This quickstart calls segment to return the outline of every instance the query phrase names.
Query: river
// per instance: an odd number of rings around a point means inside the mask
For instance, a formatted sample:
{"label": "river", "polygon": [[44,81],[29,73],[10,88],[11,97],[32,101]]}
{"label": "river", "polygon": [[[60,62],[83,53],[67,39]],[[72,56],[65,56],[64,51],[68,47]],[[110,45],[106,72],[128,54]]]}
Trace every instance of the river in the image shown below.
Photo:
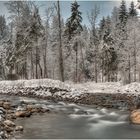
{"label": "river", "polygon": [[61,102],[56,103],[43,100],[38,100],[34,99],[11,96],[7,98],[9,99],[16,103],[20,100],[23,100],[27,102],[31,102],[35,104],[41,104],[45,107],[49,108],[52,111],[49,113],[32,115],[30,118],[19,118],[15,120],[16,124],[21,125],[24,127],[24,131],[21,133],[17,133],[16,138],[25,139],[48,139],[46,138],[53,139],[57,138],[62,139],[73,139],[71,138],[78,139],[76,138],[83,139],[93,138],[96,139],[100,138],[107,139],[113,139],[113,138],[117,139],[140,138],[140,126],[136,125],[130,124],[129,119],[129,112],[125,110],[121,110],[107,109],[94,106],[79,105]]}

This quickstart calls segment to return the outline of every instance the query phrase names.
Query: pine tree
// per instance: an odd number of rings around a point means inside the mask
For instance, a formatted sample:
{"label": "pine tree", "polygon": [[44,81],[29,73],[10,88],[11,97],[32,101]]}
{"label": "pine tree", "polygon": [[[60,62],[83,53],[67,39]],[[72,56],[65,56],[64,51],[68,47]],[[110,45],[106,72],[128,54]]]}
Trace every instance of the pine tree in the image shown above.
{"label": "pine tree", "polygon": [[70,18],[67,19],[66,26],[66,35],[67,33],[69,37],[69,41],[71,39],[72,35],[80,33],[83,29],[81,24],[82,20],[81,14],[82,14],[79,10],[80,5],[76,2],[78,1],[74,1],[74,3],[72,3],[71,8],[71,14]]}
{"label": "pine tree", "polygon": [[115,28],[117,24],[118,24],[119,20],[119,8],[118,7],[114,7],[112,13],[111,18],[112,22],[114,25]]}
{"label": "pine tree", "polygon": [[132,17],[136,17],[137,16],[137,12],[134,5],[134,4],[133,0],[130,5],[129,12],[129,16]]}
{"label": "pine tree", "polygon": [[107,16],[106,20],[105,21],[105,30],[103,38],[103,41],[109,45],[111,44],[113,40],[111,36],[111,21],[110,16]]}
{"label": "pine tree", "polygon": [[126,25],[127,20],[128,16],[126,5],[125,1],[123,0],[122,0],[119,11],[119,19],[121,24]]}
{"label": "pine tree", "polygon": [[6,24],[5,17],[1,15],[0,18],[0,39],[3,39],[5,37],[6,33],[6,27],[7,29]]}
{"label": "pine tree", "polygon": [[101,50],[101,58],[102,62],[101,67],[103,72],[103,76],[106,76],[107,79],[105,80],[109,81],[107,82],[114,81],[115,77],[115,73],[117,69],[118,63],[118,58],[116,50],[113,45],[109,45],[105,43],[103,43],[103,46]]}
{"label": "pine tree", "polygon": [[99,33],[100,39],[102,39],[104,35],[105,29],[105,21],[106,23],[105,18],[104,16],[100,21],[99,26]]}

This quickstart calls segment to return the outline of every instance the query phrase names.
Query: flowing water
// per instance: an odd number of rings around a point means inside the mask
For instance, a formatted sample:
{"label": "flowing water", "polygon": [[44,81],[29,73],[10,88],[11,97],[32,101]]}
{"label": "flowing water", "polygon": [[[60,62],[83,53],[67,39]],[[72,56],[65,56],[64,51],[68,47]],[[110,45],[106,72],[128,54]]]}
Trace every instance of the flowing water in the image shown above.
{"label": "flowing water", "polygon": [[41,139],[46,138],[53,139],[57,138],[62,139],[80,138],[79,139],[85,138],[83,139],[93,138],[97,139],[99,138],[108,139],[119,138],[123,139],[124,138],[140,138],[140,126],[138,125],[134,125],[130,124],[129,119],[129,112],[128,112],[124,110],[117,110],[101,108],[98,108],[94,106],[79,105],[73,104],[69,104],[61,102],[55,103],[42,100],[38,100],[26,98],[11,97],[9,98],[15,102],[17,102],[20,100],[26,100],[26,102],[33,102],[37,104],[41,104],[45,107],[50,108],[51,112],[49,113],[32,115],[30,118],[20,118],[16,120],[16,124],[21,125],[24,127],[24,131],[22,133],[18,133],[15,138],[28,139]]}

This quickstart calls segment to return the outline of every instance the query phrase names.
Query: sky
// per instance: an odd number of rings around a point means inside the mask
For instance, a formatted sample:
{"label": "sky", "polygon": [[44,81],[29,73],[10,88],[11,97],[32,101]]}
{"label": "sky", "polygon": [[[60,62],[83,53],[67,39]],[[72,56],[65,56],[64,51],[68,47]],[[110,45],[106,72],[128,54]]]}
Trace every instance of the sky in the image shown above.
{"label": "sky", "polygon": [[[82,24],[90,25],[89,24],[87,16],[87,12],[90,12],[94,7],[96,5],[100,8],[100,12],[98,20],[100,20],[103,16],[107,17],[105,16],[111,15],[112,10],[114,7],[115,6],[119,6],[121,1],[122,0],[110,0],[106,1],[100,0],[97,1],[93,0],[85,1],[87,0],[82,0],[78,1],[78,2],[80,6],[79,10],[82,12],[83,21]],[[66,1],[60,1],[61,13],[61,14],[64,19],[64,22],[69,16],[70,18],[71,12],[70,14],[71,6],[71,2],[73,1],[68,0]],[[36,0],[37,5],[41,8],[39,8],[40,14],[42,19],[45,20],[45,9],[53,4],[56,1],[42,1],[38,0],[37,2]],[[4,3],[6,2],[4,1],[0,1],[0,15],[5,15],[6,19],[9,15],[8,11]],[[128,0],[126,2],[128,6],[130,4],[130,0]],[[138,0],[134,0],[135,2]]]}

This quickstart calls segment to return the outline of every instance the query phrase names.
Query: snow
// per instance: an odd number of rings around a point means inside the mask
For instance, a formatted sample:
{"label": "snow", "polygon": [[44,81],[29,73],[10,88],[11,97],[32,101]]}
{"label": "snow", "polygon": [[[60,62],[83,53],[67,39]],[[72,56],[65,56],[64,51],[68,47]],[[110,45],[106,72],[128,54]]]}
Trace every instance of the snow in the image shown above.
{"label": "snow", "polygon": [[88,83],[76,84],[71,84],[72,87],[78,91],[81,91],[85,93],[109,93],[113,94],[120,93],[134,94],[136,95],[140,94],[140,83],[136,82],[131,83],[126,85],[124,85],[120,82],[108,82],[102,83],[86,82]]}
{"label": "snow", "polygon": [[71,85],[72,87],[78,89],[76,90],[80,90],[84,92],[91,93],[115,93],[113,92],[117,91],[118,87],[120,87],[122,84],[119,82],[110,82],[100,83],[89,82],[80,84]]}
{"label": "snow", "polygon": [[30,80],[23,80],[7,81],[0,81],[0,89],[15,88],[30,87],[34,88],[37,87],[48,87],[59,88],[64,90],[68,90],[71,88],[66,84],[65,84],[62,82],[58,80],[46,79],[32,79]]}
{"label": "snow", "polygon": [[[77,99],[81,97],[86,93],[92,93],[90,94],[99,93],[105,93],[110,94],[108,93],[114,94],[118,93],[122,94],[126,93],[129,94],[133,94],[138,95],[140,92],[140,83],[137,83],[137,82],[126,85],[122,85],[122,83],[118,82],[110,82],[100,83],[90,82],[78,84],[70,83],[66,82],[66,83],[61,82],[61,81],[49,79],[32,79],[30,80],[25,80],[7,81],[0,81],[0,93],[4,93],[8,94],[9,92],[16,93],[18,88],[18,91],[24,95],[28,95],[28,87],[31,88],[32,88],[32,94],[36,95],[37,96],[47,97],[50,96],[57,96],[59,97],[72,99],[73,98]],[[55,88],[60,90],[53,92],[55,93],[51,93],[51,91],[49,91],[49,87],[50,88],[55,90]],[[34,88],[39,88],[39,90],[35,90]],[[26,90],[23,89],[25,88]]]}
{"label": "snow", "polygon": [[136,93],[136,94],[140,93],[140,83],[135,82],[130,84],[129,84],[121,87],[120,90],[120,92],[125,93]]}

